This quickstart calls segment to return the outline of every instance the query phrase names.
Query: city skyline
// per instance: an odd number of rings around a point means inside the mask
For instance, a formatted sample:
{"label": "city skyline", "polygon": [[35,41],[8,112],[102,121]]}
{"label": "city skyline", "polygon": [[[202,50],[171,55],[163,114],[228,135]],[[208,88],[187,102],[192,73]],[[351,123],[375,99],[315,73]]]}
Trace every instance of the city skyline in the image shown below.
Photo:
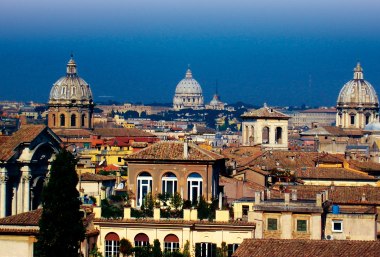
{"label": "city skyline", "polygon": [[[121,102],[166,103],[172,102],[176,85],[184,76],[189,63],[195,78],[202,87],[206,102],[210,101],[215,91],[215,81],[218,80],[218,90],[223,101],[230,103],[241,101],[260,106],[265,102],[271,105],[300,105],[304,104],[334,106],[342,85],[352,78],[352,71],[358,60],[362,63],[365,78],[378,90],[380,83],[380,38],[376,33],[380,23],[375,11],[380,5],[373,1],[365,1],[359,5],[354,0],[341,3],[291,1],[286,3],[243,1],[233,4],[226,1],[190,2],[162,1],[158,4],[153,1],[132,2],[116,1],[112,4],[86,0],[73,6],[73,1],[53,4],[40,0],[30,5],[21,1],[7,1],[2,9],[0,21],[8,26],[0,27],[0,56],[3,62],[0,72],[2,92],[0,99],[47,102],[50,88],[56,80],[65,75],[65,66],[72,51],[78,66],[78,72],[91,86],[96,102],[109,99]],[[103,98],[99,96],[114,96],[111,98]]]}

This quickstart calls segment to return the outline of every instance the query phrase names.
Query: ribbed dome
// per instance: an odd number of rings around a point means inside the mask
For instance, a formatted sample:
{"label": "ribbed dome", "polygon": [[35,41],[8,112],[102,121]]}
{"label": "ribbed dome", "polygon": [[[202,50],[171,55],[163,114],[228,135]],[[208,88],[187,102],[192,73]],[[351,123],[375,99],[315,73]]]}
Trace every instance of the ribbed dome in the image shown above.
{"label": "ribbed dome", "polygon": [[345,84],[341,90],[338,97],[337,102],[337,106],[357,106],[370,107],[375,106],[377,107],[379,103],[377,95],[375,90],[371,84],[363,78],[363,70],[359,62],[354,70],[354,78]]}
{"label": "ribbed dome", "polygon": [[84,104],[93,104],[93,98],[92,93],[90,87],[86,82],[86,81],[81,78],[77,75],[77,71],[76,64],[72,56],[67,65],[67,71],[66,76],[62,77],[55,82],[51,90],[49,100],[49,104],[62,103],[72,103],[72,102]]}
{"label": "ribbed dome", "polygon": [[198,82],[192,77],[192,73],[190,69],[188,69],[185,78],[181,80],[178,84],[176,88],[175,93],[173,100],[173,107],[177,110],[185,108],[189,108],[198,109],[204,107],[204,101],[202,93],[202,89]]}
{"label": "ribbed dome", "polygon": [[218,105],[223,103],[221,102],[218,94],[214,94],[213,98],[210,102],[210,105]]}
{"label": "ribbed dome", "polygon": [[380,131],[380,122],[376,120],[377,121],[374,121],[366,125],[364,128],[365,131]]}
{"label": "ribbed dome", "polygon": [[192,73],[190,69],[188,69],[186,73],[186,74],[185,78],[180,81],[177,86],[175,92],[177,94],[189,94],[200,95],[202,94],[202,90],[200,84],[192,77]]}

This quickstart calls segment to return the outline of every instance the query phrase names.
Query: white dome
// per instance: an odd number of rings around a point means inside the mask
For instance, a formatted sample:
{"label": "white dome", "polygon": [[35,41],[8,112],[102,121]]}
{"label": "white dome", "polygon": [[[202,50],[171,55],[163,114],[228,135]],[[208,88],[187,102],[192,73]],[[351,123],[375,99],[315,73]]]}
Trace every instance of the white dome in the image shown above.
{"label": "white dome", "polygon": [[204,107],[204,101],[202,93],[202,89],[199,83],[192,77],[192,73],[190,69],[188,69],[185,78],[181,80],[178,84],[176,88],[175,93],[173,100],[173,105],[174,109],[180,109],[189,108],[198,109]]}
{"label": "white dome", "polygon": [[59,103],[73,103],[71,102],[86,104],[92,104],[93,100],[92,93],[90,87],[86,82],[86,81],[79,77],[77,74],[76,64],[72,57],[67,64],[67,72],[66,76],[62,77],[55,82],[50,92],[49,102],[50,104]]}
{"label": "white dome", "polygon": [[186,94],[202,95],[202,89],[199,83],[192,77],[192,73],[190,69],[188,69],[186,73],[186,77],[179,82],[176,88],[175,92],[176,96],[178,94]]}
{"label": "white dome", "polygon": [[354,70],[354,79],[351,80],[344,85],[339,94],[337,101],[337,106],[354,106],[373,107],[377,107],[379,104],[378,98],[375,90],[371,84],[363,78],[363,71],[359,63]]}
{"label": "white dome", "polygon": [[377,121],[374,121],[366,125],[364,128],[365,131],[380,131],[380,122],[376,120]]}

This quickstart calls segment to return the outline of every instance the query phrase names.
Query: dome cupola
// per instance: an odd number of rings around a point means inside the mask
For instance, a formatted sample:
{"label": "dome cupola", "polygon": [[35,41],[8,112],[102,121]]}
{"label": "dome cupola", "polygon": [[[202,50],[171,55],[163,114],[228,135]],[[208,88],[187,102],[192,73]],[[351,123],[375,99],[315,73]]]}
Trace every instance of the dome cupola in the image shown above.
{"label": "dome cupola", "polygon": [[50,92],[48,107],[48,127],[55,129],[92,129],[93,125],[93,112],[94,106],[92,93],[89,84],[84,80],[78,76],[76,63],[72,55],[66,67],[66,75],[58,79],[53,85]]}
{"label": "dome cupola", "polygon": [[347,82],[340,91],[337,101],[337,110],[336,125],[343,128],[358,129],[363,129],[368,124],[378,119],[379,106],[379,102],[377,94],[373,86],[368,81],[364,80],[363,70],[359,62],[354,69],[353,79]]}
{"label": "dome cupola", "polygon": [[58,103],[79,102],[85,104],[92,104],[93,100],[92,93],[90,87],[87,82],[77,75],[77,67],[76,63],[72,55],[67,65],[66,72],[66,76],[64,76],[59,79],[54,83],[50,93],[49,102],[50,104]]}
{"label": "dome cupola", "polygon": [[175,91],[175,95],[173,99],[173,105],[174,109],[183,109],[188,108],[199,109],[204,107],[204,102],[201,85],[193,78],[192,71],[188,68],[185,75],[185,78],[178,83]]}

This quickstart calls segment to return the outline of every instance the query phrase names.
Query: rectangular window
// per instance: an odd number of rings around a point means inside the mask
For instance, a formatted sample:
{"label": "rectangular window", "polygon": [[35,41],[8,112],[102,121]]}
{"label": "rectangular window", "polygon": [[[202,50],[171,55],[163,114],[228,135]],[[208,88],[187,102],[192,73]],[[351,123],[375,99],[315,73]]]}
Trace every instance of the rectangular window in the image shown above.
{"label": "rectangular window", "polygon": [[122,160],[122,158],[120,157],[118,157],[118,162],[121,162]]}
{"label": "rectangular window", "polygon": [[228,257],[232,257],[232,255],[237,249],[239,245],[240,244],[228,244]]}
{"label": "rectangular window", "polygon": [[355,116],[353,115],[350,116],[350,121],[351,125],[355,125]]}
{"label": "rectangular window", "polygon": [[216,257],[216,244],[208,243],[196,243],[195,246],[195,256],[200,257]]}
{"label": "rectangular window", "polygon": [[267,221],[267,230],[269,230],[274,231],[278,229],[277,219],[273,218],[268,218]]}
{"label": "rectangular window", "polygon": [[332,223],[332,231],[335,232],[343,232],[343,221],[341,220],[333,220]]}
{"label": "rectangular window", "polygon": [[307,232],[307,220],[297,220],[297,231],[300,232]]}
{"label": "rectangular window", "polygon": [[247,216],[248,215],[249,207],[248,205],[243,205],[242,208],[242,212],[243,216]]}

